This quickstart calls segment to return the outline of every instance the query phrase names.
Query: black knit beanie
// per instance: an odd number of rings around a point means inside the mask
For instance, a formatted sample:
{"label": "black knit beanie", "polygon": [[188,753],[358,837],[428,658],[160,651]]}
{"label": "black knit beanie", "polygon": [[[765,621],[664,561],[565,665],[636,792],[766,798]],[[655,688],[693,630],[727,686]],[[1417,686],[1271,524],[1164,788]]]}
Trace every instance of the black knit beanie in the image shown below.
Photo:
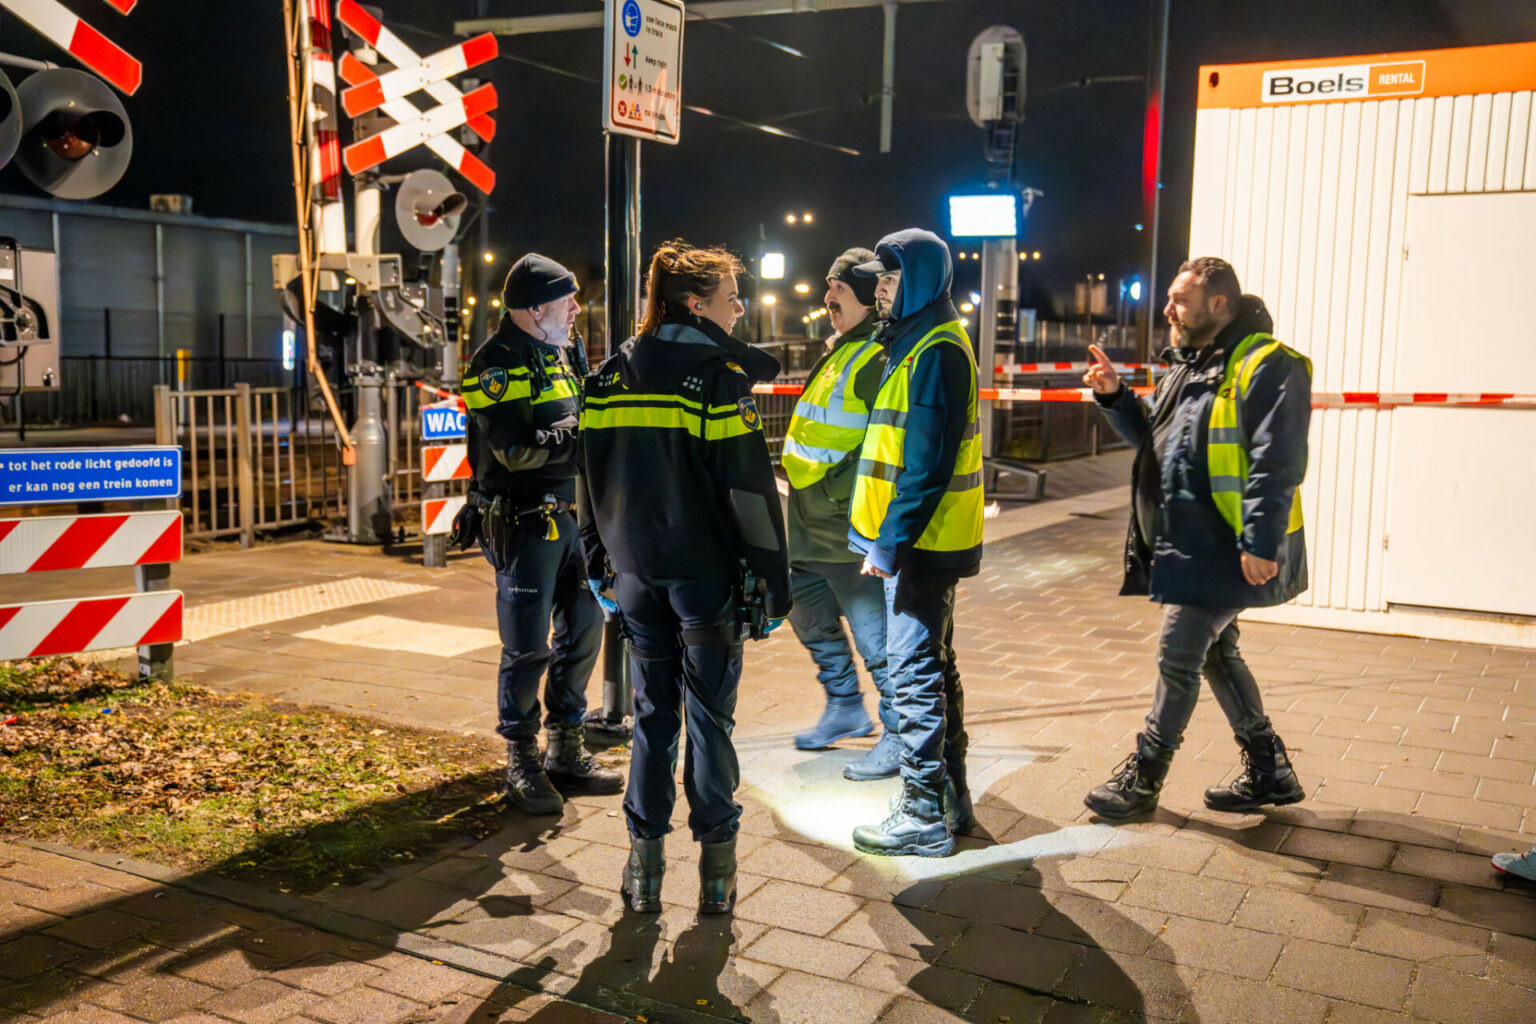
{"label": "black knit beanie", "polygon": [[841,281],[848,285],[861,305],[872,308],[875,304],[876,277],[853,274],[853,268],[860,264],[876,259],[876,254],[870,250],[862,247],[854,247],[847,250],[833,262],[827,274],[827,279]]}
{"label": "black knit beanie", "polygon": [[575,293],[578,289],[574,274],[556,261],[536,253],[529,253],[517,261],[511,268],[502,291],[502,302],[507,309],[526,309],[541,305]]}

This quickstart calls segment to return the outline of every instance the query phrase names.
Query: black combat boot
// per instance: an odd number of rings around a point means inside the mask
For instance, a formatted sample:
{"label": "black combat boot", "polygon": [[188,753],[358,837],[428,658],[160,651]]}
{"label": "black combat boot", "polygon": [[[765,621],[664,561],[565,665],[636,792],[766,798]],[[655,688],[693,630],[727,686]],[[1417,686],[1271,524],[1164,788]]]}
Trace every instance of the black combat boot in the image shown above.
{"label": "black combat boot", "polygon": [[506,799],[527,813],[537,815],[557,815],[563,811],[563,799],[550,783],[535,738],[508,740],[506,778]]}
{"label": "black combat boot", "polygon": [[1236,812],[1253,811],[1264,805],[1280,806],[1301,802],[1305,795],[1289,760],[1285,746],[1278,736],[1269,733],[1245,741],[1238,739],[1244,770],[1230,785],[1214,787],[1207,790],[1204,797],[1206,806],[1214,810]]}
{"label": "black combat boot", "polygon": [[545,766],[546,774],[556,782],[587,794],[611,794],[621,792],[624,784],[623,776],[618,772],[603,768],[585,749],[584,727],[581,723],[552,725],[548,727],[548,748]]}
{"label": "black combat boot", "polygon": [[699,913],[704,915],[732,913],[737,894],[736,877],[736,836],[721,842],[701,843],[699,868],[701,885],[700,894]]}
{"label": "black combat boot", "polygon": [[661,909],[660,895],[665,868],[664,847],[664,837],[645,839],[632,835],[630,855],[621,877],[621,894],[628,907],[639,913],[658,913]]}
{"label": "black combat boot", "polygon": [[1087,806],[1103,819],[1118,820],[1149,812],[1156,808],[1160,792],[1175,749],[1157,744],[1143,732],[1137,736],[1137,749],[1119,765],[1113,777],[1104,784],[1091,791],[1084,801]]}
{"label": "black combat boot", "polygon": [[942,791],[927,785],[904,782],[899,806],[881,825],[857,826],[853,832],[855,847],[862,852],[885,856],[914,855],[930,857],[948,856],[954,851],[954,841],[946,817],[942,800]]}

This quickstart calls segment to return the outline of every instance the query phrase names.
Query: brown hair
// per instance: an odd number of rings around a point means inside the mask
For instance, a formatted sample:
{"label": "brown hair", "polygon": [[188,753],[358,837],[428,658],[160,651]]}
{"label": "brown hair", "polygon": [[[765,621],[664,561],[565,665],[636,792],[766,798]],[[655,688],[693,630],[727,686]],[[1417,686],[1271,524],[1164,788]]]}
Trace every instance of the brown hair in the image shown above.
{"label": "brown hair", "polygon": [[1235,270],[1229,262],[1216,257],[1200,257],[1185,261],[1178,269],[1179,275],[1188,271],[1205,290],[1207,296],[1220,295],[1226,297],[1228,312],[1234,316],[1238,313],[1242,293]]}
{"label": "brown hair", "polygon": [[686,311],[688,296],[694,296],[705,302],[715,294],[725,277],[743,273],[742,263],[733,255],[722,247],[694,248],[679,238],[659,245],[652,257],[647,277],[645,304],[637,334],[653,334],[668,313]]}

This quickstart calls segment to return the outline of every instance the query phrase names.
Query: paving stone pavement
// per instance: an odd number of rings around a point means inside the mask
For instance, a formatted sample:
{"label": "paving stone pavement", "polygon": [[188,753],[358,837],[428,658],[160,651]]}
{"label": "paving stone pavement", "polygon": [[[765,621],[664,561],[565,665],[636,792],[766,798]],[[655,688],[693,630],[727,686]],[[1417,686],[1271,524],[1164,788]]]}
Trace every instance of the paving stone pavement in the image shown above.
{"label": "paving stone pavement", "polygon": [[[618,797],[574,798],[557,824],[510,815],[502,832],[387,872],[365,884],[275,906],[224,888],[197,893],[150,870],[17,846],[0,848],[1,1020],[372,1021],[636,1019],[651,1021],[868,1022],[1282,1021],[1369,1024],[1392,1021],[1521,1022],[1536,1020],[1536,889],[1495,874],[1488,856],[1536,843],[1536,651],[1255,624],[1244,626],[1243,648],[1310,797],[1305,803],[1255,816],[1205,811],[1201,790],[1237,774],[1237,750],[1213,701],[1201,701],[1155,817],[1116,828],[1092,822],[1081,799],[1127,752],[1150,702],[1158,607],[1116,595],[1125,492],[1101,490],[1006,513],[990,522],[984,571],[961,586],[956,627],[981,831],[946,860],[864,858],[851,850],[850,827],[882,818],[895,783],[847,783],[839,774],[874,738],[817,753],[793,750],[791,736],[812,721],[821,703],[810,661],[786,630],[749,647],[736,729],[742,768],[741,899],[734,920],[695,918],[697,852],[678,813],[659,917],[625,914],[616,891],[627,840]],[[332,580],[375,579],[434,588],[232,630],[177,649],[178,669],[193,679],[453,730],[491,729],[496,647],[443,656],[334,643],[299,635],[373,615],[443,626],[494,628],[490,571],[477,556],[455,556],[449,570],[424,570],[408,555],[306,543],[191,556],[175,572],[193,607]]]}

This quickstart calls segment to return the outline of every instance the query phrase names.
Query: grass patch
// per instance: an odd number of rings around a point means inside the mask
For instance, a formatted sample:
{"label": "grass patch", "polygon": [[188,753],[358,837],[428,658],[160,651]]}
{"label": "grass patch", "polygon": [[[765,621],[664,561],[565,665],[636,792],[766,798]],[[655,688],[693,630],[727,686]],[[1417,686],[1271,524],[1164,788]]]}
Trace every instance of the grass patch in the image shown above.
{"label": "grass patch", "polygon": [[501,750],[487,738],[384,725],[375,720],[322,708],[283,704],[258,695],[225,695],[183,683],[139,682],[106,667],[70,658],[0,664],[0,724],[0,770],[0,837],[33,839],[117,852],[191,870],[208,870],[301,891],[360,881],[386,865],[412,859],[453,836],[485,837],[500,828]]}

